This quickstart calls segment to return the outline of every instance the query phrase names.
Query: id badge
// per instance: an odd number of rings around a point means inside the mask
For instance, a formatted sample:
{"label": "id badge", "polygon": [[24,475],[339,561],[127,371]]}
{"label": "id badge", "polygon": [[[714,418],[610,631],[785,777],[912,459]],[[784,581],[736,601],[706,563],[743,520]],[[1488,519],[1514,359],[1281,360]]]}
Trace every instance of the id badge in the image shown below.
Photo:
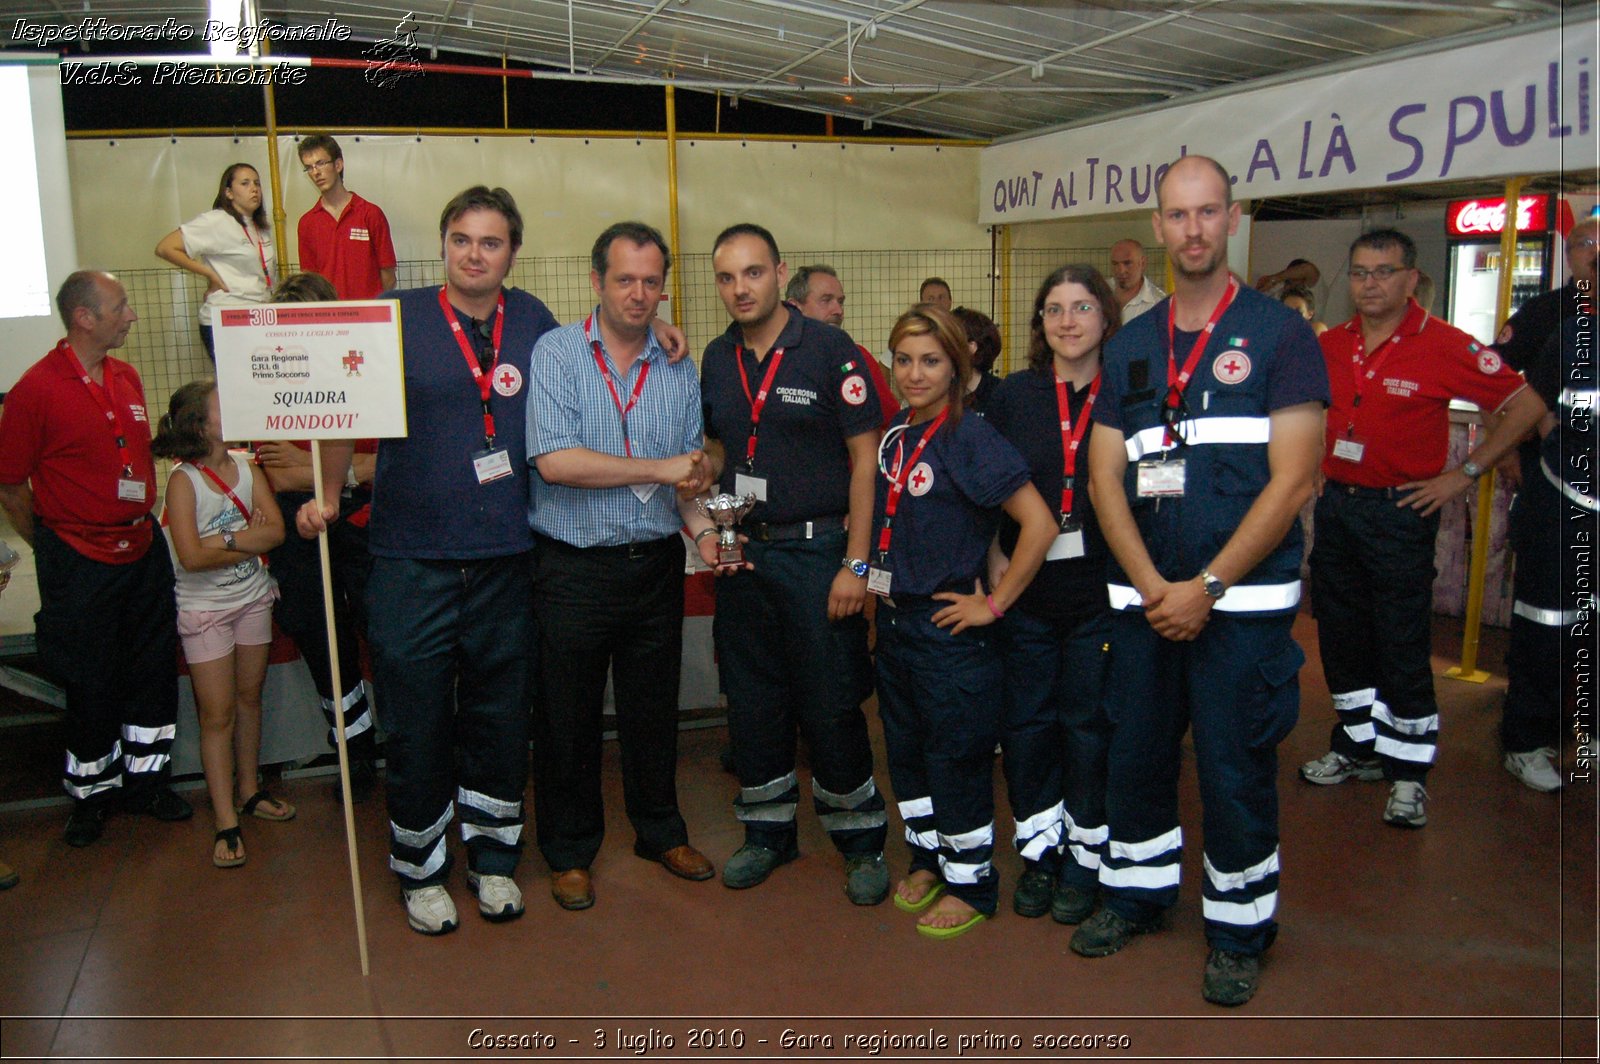
{"label": "id badge", "polygon": [[1354,463],[1361,463],[1364,453],[1364,443],[1348,437],[1336,439],[1332,451],[1333,457]]}
{"label": "id badge", "polygon": [[658,483],[643,483],[629,485],[629,488],[641,503],[647,503],[661,485]]}
{"label": "id badge", "polygon": [[892,578],[892,572],[886,569],[875,567],[870,567],[868,573],[867,588],[869,592],[885,597],[889,595]]}
{"label": "id badge", "polygon": [[141,479],[119,478],[117,486],[117,496],[119,501],[146,502],[146,483]]}
{"label": "id badge", "polygon": [[472,464],[479,484],[486,484],[513,475],[513,468],[508,450],[504,448],[496,448],[478,452],[472,456]]}
{"label": "id badge", "polygon": [[1143,498],[1182,497],[1185,493],[1185,459],[1175,459],[1166,461],[1144,460],[1138,464],[1136,486],[1137,496]]}
{"label": "id badge", "polygon": [[1047,552],[1045,560],[1050,561],[1079,558],[1085,556],[1084,534],[1080,523],[1064,521],[1061,530]]}
{"label": "id badge", "polygon": [[764,502],[768,501],[766,478],[748,472],[738,471],[735,476],[734,493],[740,495],[753,494],[757,502]]}

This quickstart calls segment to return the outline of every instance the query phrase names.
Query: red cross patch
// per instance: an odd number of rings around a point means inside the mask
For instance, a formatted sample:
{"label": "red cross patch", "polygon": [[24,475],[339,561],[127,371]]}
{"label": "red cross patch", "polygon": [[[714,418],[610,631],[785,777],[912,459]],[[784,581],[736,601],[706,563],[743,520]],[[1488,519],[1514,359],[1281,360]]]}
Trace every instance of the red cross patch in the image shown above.
{"label": "red cross patch", "polygon": [[907,482],[907,490],[914,496],[923,496],[933,487],[934,478],[930,466],[925,462],[920,462],[912,470]]}
{"label": "red cross patch", "polygon": [[521,390],[523,379],[521,373],[514,365],[501,365],[494,370],[493,383],[494,390],[502,396],[508,397],[516,395]]}
{"label": "red cross patch", "polygon": [[364,357],[359,351],[351,350],[341,361],[347,370],[347,376],[361,377],[360,367],[364,362]]}
{"label": "red cross patch", "polygon": [[1230,385],[1236,385],[1246,380],[1251,371],[1251,362],[1244,352],[1237,350],[1227,350],[1218,355],[1212,366],[1212,374],[1219,383]]}
{"label": "red cross patch", "polygon": [[1492,375],[1498,373],[1502,367],[1502,360],[1496,352],[1489,350],[1479,350],[1477,357],[1477,364],[1480,371],[1487,375]]}
{"label": "red cross patch", "polygon": [[860,374],[852,374],[841,382],[840,389],[841,397],[849,404],[853,406],[859,406],[865,403],[868,394],[866,382]]}

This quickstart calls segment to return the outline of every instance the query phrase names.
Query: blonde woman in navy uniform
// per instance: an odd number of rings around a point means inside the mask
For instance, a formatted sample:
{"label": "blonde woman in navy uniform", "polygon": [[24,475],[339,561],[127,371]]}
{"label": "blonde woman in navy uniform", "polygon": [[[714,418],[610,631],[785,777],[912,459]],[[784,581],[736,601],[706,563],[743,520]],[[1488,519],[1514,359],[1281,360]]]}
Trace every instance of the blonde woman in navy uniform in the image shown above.
{"label": "blonde woman in navy uniform", "polygon": [[[892,423],[879,450],[869,587],[878,596],[877,684],[891,778],[911,850],[910,870],[893,895],[897,909],[920,914],[917,931],[930,937],[950,939],[995,913],[999,886],[991,861],[994,842],[992,760],[1000,716],[1001,663],[985,629],[1005,614],[1035,574],[1058,530],[1051,512],[1032,484],[1022,455],[981,418],[961,416],[971,361],[965,333],[950,313],[925,303],[900,316],[890,335],[894,378],[908,406]],[[1021,528],[1011,564],[997,585],[985,593],[981,577],[1002,508]]]}

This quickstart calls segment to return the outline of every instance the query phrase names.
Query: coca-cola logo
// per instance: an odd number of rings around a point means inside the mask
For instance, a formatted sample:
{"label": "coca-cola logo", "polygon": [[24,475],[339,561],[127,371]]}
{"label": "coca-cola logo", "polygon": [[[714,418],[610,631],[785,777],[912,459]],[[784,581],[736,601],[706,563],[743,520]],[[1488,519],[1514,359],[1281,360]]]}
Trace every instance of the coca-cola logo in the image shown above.
{"label": "coca-cola logo", "polygon": [[[1460,203],[1453,219],[1453,230],[1460,235],[1502,233],[1505,223],[1505,201],[1474,201]],[[1535,205],[1540,201],[1535,197],[1526,197],[1518,199],[1517,231],[1526,231],[1534,227],[1533,218]]]}

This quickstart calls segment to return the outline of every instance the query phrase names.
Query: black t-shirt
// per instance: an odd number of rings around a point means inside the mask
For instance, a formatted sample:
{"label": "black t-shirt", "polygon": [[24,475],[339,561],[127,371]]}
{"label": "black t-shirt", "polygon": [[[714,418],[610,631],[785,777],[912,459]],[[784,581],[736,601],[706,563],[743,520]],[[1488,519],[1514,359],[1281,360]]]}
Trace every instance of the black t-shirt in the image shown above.
{"label": "black t-shirt", "polygon": [[[1109,608],[1105,585],[1108,548],[1096,519],[1089,496],[1088,432],[1087,428],[1077,451],[1073,481],[1072,519],[1082,524],[1085,554],[1080,558],[1047,560],[1015,605],[1031,616],[1071,626]],[[1064,452],[1053,369],[1047,368],[1016,372],[1000,381],[989,403],[987,419],[1021,453],[1029,468],[1031,481],[1057,516],[1061,507],[1064,472]],[[1002,512],[999,531],[1000,549],[1009,557],[1014,551],[1021,527]],[[1075,429],[1084,415],[1090,388],[1075,389],[1068,385],[1068,402],[1072,425]]]}
{"label": "black t-shirt", "polygon": [[[757,502],[747,520],[785,524],[848,514],[850,469],[846,439],[881,428],[882,414],[864,357],[846,332],[825,323],[807,319],[791,306],[787,323],[773,348],[784,352],[758,423],[753,473],[767,480],[767,502]],[[706,347],[701,368],[705,435],[723,442],[727,455],[719,490],[734,492],[736,474],[744,467],[752,427],[751,398],[758,395],[773,354],[759,360],[756,352],[743,347],[742,328],[736,322]],[[738,369],[738,358],[744,359],[744,379]]]}

